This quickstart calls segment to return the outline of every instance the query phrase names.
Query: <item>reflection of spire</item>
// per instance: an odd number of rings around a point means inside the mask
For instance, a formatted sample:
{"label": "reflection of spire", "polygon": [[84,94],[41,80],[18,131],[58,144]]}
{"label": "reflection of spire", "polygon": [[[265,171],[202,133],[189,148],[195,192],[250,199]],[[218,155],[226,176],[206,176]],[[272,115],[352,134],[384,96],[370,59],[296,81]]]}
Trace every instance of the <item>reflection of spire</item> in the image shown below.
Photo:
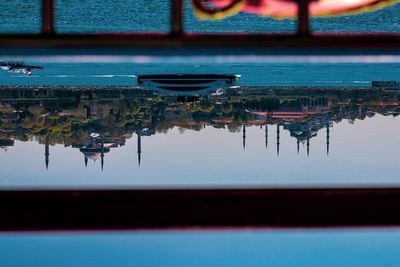
{"label": "reflection of spire", "polygon": [[140,167],[141,159],[141,136],[140,132],[137,132],[137,146],[138,162],[138,163]]}
{"label": "reflection of spire", "polygon": [[87,167],[88,162],[88,158],[84,155],[84,159],[85,167]]}
{"label": "reflection of spire", "polygon": [[101,169],[103,172],[104,162],[104,145],[103,134],[101,137]]}
{"label": "reflection of spire", "polygon": [[46,170],[48,169],[49,163],[49,147],[48,138],[46,138],[45,143],[45,160]]}
{"label": "reflection of spire", "polygon": [[307,145],[306,143],[307,147],[307,156],[309,156],[310,149],[309,151],[310,145],[310,137],[307,137]]}
{"label": "reflection of spire", "polygon": [[329,124],[327,124],[326,133],[326,147],[327,155],[329,155],[329,151],[330,139],[330,133]]}
{"label": "reflection of spire", "polygon": [[297,140],[297,154],[299,154],[299,148],[300,142],[301,141]]}
{"label": "reflection of spire", "polygon": [[91,107],[89,105],[85,105],[84,107],[86,111],[86,118],[90,118],[91,116]]}
{"label": "reflection of spire", "polygon": [[277,140],[277,154],[279,157],[279,153],[280,139],[280,126],[281,125],[277,124],[277,138],[276,136]]}
{"label": "reflection of spire", "polygon": [[268,126],[266,123],[265,128],[265,144],[267,150],[268,142]]}
{"label": "reflection of spire", "polygon": [[243,125],[243,132],[242,130],[243,134],[243,149],[245,149],[246,143],[246,127],[247,126]]}

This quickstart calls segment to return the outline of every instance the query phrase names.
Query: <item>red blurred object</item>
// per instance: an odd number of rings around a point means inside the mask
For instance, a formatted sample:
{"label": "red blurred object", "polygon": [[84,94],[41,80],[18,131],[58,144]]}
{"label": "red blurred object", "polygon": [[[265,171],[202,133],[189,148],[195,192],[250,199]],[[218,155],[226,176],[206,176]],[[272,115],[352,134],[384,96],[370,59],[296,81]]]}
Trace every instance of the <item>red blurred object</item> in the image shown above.
{"label": "red blurred object", "polygon": [[[207,19],[222,19],[228,16],[233,15],[239,12],[244,12],[264,16],[269,16],[279,18],[292,18],[297,16],[298,10],[298,6],[295,1],[281,0],[192,0],[193,5],[196,13],[200,18]],[[310,16],[327,16],[348,15],[370,11],[386,7],[386,6],[400,2],[399,0],[314,0],[315,1],[310,0]]]}

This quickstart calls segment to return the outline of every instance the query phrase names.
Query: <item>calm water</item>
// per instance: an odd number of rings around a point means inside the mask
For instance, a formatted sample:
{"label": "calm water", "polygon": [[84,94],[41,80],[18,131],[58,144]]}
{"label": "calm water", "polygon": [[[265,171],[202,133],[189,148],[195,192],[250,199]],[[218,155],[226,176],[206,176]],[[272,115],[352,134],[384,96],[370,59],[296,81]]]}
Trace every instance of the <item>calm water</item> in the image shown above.
{"label": "calm water", "polygon": [[105,233],[97,234],[90,233],[70,234],[54,234],[0,235],[0,265],[9,267],[36,266],[39,261],[41,267],[56,266],[64,267],[71,266],[121,266],[235,266],[284,266],[288,267],[309,266],[318,266],[322,265],[327,267],[348,266],[357,267],[398,266],[400,262],[398,250],[400,243],[400,232],[396,230],[373,230],[366,231],[280,231],[270,232],[266,231],[186,232],[125,233],[109,234]]}
{"label": "calm water", "polygon": [[[115,0],[110,1],[92,0],[56,0],[56,27],[58,32],[66,33],[105,32],[127,32],[131,31],[150,32],[165,32],[169,30],[169,1],[165,0],[156,1],[150,0],[131,1]],[[190,32],[293,32],[296,28],[295,20],[280,20],[259,17],[248,14],[240,14],[221,21],[198,21],[195,17],[192,10],[186,0],[184,21],[185,29]],[[311,24],[314,31],[362,32],[366,31],[381,32],[400,32],[400,3],[382,10],[353,16],[346,16],[334,18],[324,18],[312,19]],[[40,32],[40,0],[18,0],[14,1],[4,0],[0,2],[0,32]]]}
{"label": "calm water", "polygon": [[[45,59],[41,60],[34,59],[25,61],[28,64],[42,66],[43,70],[34,71],[31,77],[21,73],[12,74],[0,70],[0,85],[111,85],[132,86],[136,85],[136,76],[144,74],[161,74],[182,73],[205,74],[209,73],[226,74],[236,74],[241,75],[239,82],[241,85],[258,86],[264,85],[299,86],[370,86],[371,81],[389,80],[397,80],[400,72],[400,66],[399,62],[380,63],[376,62],[364,63],[357,63],[357,58],[344,63],[330,63],[322,61],[322,63],[304,62],[295,62],[299,59],[286,59],[283,63],[273,62],[252,58],[232,59],[228,56],[220,59],[208,57],[185,60],[179,57],[167,59],[159,58],[147,58],[141,63],[132,62],[118,63],[108,60],[97,62],[71,63],[71,59],[66,57],[56,63]],[[378,60],[380,58],[372,58],[371,61]],[[165,64],[166,59],[169,63]]]}

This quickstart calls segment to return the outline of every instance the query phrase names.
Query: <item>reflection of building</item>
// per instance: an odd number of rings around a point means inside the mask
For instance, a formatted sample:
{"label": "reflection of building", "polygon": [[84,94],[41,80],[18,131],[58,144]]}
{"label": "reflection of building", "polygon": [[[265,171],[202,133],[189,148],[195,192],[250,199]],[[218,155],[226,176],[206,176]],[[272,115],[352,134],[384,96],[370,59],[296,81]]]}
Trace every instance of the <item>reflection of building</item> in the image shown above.
{"label": "reflection of building", "polygon": [[4,113],[0,115],[0,121],[5,122],[9,122],[18,121],[20,119],[20,115],[16,112],[12,112],[14,113]]}
{"label": "reflection of building", "polygon": [[[26,89],[23,97],[30,98],[29,102],[12,95],[5,97],[7,99],[18,99],[18,101],[8,100],[0,105],[0,138],[7,139],[27,140],[34,137],[41,143],[45,144],[44,151],[46,166],[49,166],[50,145],[59,143],[81,149],[86,165],[90,159],[94,161],[101,160],[103,166],[105,154],[109,153],[113,147],[119,147],[125,143],[125,137],[130,138],[134,132],[137,136],[137,160],[141,165],[143,137],[167,132],[177,126],[182,131],[189,129],[199,131],[207,126],[215,128],[227,129],[231,132],[241,132],[242,146],[246,150],[246,136],[250,133],[249,126],[265,127],[265,146],[268,147],[268,131],[276,136],[276,152],[279,156],[281,143],[285,143],[282,135],[286,130],[297,142],[297,152],[301,142],[307,147],[307,155],[318,132],[326,128],[326,149],[328,154],[330,142],[330,128],[334,122],[362,120],[375,114],[395,116],[400,113],[399,95],[383,95],[360,96],[368,91],[352,93],[351,97],[342,95],[348,91],[323,93],[311,95],[308,93],[291,90],[288,95],[277,92],[254,95],[247,94],[237,95],[207,96],[195,103],[178,103],[175,97],[166,96],[157,98],[144,97],[120,99],[107,99],[107,94],[100,90],[93,94],[103,93],[104,99],[96,100],[77,90],[75,96],[70,95],[69,100],[50,101],[45,89],[37,91]],[[102,136],[83,138],[91,132],[102,132]],[[45,99],[35,102],[30,97],[36,96]],[[6,93],[19,93],[15,90]],[[51,91],[60,94],[59,90]],[[10,149],[6,145],[2,149]]]}
{"label": "reflection of building", "polygon": [[255,121],[262,120],[267,120],[271,121],[276,120],[300,120],[312,116],[332,111],[332,102],[325,98],[312,99],[306,98],[301,98],[294,101],[286,101],[279,104],[277,108],[269,111],[261,110],[253,110],[247,111],[257,117]]}
{"label": "reflection of building", "polygon": [[109,137],[106,135],[101,135],[96,133],[92,133],[83,143],[77,144],[72,144],[72,147],[77,148],[83,153],[84,157],[85,166],[87,166],[88,160],[89,159],[94,161],[101,160],[101,167],[103,170],[104,164],[104,155],[109,152],[111,148],[116,148],[120,146],[124,146],[126,141],[125,136],[114,138]]}
{"label": "reflection of building", "polygon": [[280,127],[283,126],[283,129],[288,130],[291,136],[297,139],[297,150],[299,154],[299,144],[301,143],[306,144],[308,156],[310,152],[310,139],[317,136],[317,132],[326,125],[327,127],[327,152],[329,152],[329,131],[332,108],[332,104],[330,100],[323,98],[312,99],[306,98],[301,98],[294,101],[285,101],[276,106],[274,109],[268,111],[260,110],[248,110],[246,111],[252,115],[252,119],[248,121],[250,125],[265,125],[265,144],[268,145],[268,123],[277,125],[276,134],[276,144],[277,156],[280,152]]}
{"label": "reflection of building", "polygon": [[151,136],[156,134],[155,129],[143,128],[145,129],[143,129],[136,131],[137,137],[137,153],[138,163],[139,167],[141,163],[142,147],[142,144],[141,140],[142,136]]}

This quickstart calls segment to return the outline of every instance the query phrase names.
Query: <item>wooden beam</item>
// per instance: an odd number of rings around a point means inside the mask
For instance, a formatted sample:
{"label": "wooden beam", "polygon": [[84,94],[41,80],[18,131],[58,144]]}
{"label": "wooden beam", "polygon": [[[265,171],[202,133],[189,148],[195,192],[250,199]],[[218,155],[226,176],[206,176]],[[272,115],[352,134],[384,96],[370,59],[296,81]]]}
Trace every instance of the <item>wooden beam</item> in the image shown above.
{"label": "wooden beam", "polygon": [[44,191],[0,191],[0,231],[81,230],[123,230],[156,229],[226,228],[282,228],[339,227],[400,226],[400,189],[383,188],[377,189],[356,188],[326,189],[253,189],[199,190],[66,190]]}

